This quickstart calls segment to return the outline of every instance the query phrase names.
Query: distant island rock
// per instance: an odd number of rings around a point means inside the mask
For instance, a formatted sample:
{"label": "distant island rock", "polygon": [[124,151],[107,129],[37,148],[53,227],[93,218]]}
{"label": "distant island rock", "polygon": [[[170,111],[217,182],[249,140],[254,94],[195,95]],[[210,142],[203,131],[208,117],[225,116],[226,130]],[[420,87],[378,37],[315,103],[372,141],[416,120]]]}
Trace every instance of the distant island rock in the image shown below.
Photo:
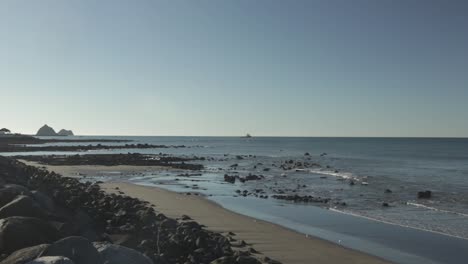
{"label": "distant island rock", "polygon": [[44,126],[40,128],[36,134],[36,136],[57,136],[57,134],[53,128],[48,126],[49,125],[44,125]]}
{"label": "distant island rock", "polygon": [[70,130],[61,129],[57,134],[53,128],[48,126],[49,125],[44,125],[44,126],[40,128],[36,134],[36,136],[72,136],[74,135],[72,131]]}
{"label": "distant island rock", "polygon": [[69,130],[61,129],[58,133],[59,136],[73,136],[74,134],[72,130]]}

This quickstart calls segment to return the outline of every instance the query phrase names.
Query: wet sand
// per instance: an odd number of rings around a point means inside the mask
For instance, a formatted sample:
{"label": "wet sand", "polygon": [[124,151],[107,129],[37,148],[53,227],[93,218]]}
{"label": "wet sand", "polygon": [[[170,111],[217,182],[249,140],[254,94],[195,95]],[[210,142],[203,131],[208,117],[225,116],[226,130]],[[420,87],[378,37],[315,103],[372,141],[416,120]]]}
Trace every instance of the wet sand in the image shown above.
{"label": "wet sand", "polygon": [[318,238],[310,237],[271,223],[259,220],[229,211],[214,203],[200,196],[181,194],[154,187],[150,187],[118,182],[110,182],[100,185],[103,189],[109,192],[123,192],[127,195],[147,201],[153,204],[158,211],[170,217],[180,217],[185,214],[211,230],[223,233],[234,232],[236,240],[243,240],[266,256],[280,261],[286,264],[323,263],[389,263],[378,258],[357,251],[351,250]]}

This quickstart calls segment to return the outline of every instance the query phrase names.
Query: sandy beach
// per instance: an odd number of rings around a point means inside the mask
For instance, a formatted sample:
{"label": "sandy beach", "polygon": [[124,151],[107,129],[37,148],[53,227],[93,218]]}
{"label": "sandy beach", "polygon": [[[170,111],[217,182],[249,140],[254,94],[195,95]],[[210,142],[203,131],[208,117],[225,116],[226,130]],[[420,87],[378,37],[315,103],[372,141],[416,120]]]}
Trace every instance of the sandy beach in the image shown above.
{"label": "sandy beach", "polygon": [[115,192],[122,191],[127,195],[147,201],[153,204],[158,211],[170,217],[180,217],[186,214],[211,230],[223,233],[232,232],[236,234],[235,239],[245,241],[261,253],[272,258],[287,264],[322,263],[389,263],[375,257],[356,251],[345,248],[327,241],[312,237],[308,237],[280,226],[228,211],[215,203],[199,196],[181,194],[154,187],[141,186],[122,182],[102,183],[102,188],[109,192]]}
{"label": "sandy beach", "polygon": [[[232,232],[236,234],[235,239],[239,241],[244,240],[249,246],[253,246],[261,254],[288,264],[319,263],[389,263],[376,257],[340,246],[324,240],[299,233],[275,224],[253,218],[230,211],[211,201],[201,196],[189,195],[178,193],[155,187],[142,186],[123,182],[105,182],[100,187],[110,193],[123,193],[128,196],[146,201],[154,205],[156,210],[172,218],[176,218],[186,215],[213,231],[225,234]],[[21,161],[29,165],[39,167],[45,167],[48,171],[53,171],[67,177],[83,177],[89,175],[124,174],[134,174],[151,171],[156,172],[166,168],[154,166],[57,166],[43,165],[35,162]]]}

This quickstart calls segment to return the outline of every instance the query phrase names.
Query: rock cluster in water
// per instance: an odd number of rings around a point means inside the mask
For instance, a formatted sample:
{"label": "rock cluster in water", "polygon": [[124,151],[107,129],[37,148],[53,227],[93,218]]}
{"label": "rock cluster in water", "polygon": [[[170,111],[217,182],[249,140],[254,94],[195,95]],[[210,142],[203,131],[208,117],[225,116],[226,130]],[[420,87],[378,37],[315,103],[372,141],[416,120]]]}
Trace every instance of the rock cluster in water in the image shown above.
{"label": "rock cluster in water", "polygon": [[89,182],[83,183],[73,178],[66,178],[52,172],[25,165],[12,159],[0,157],[0,264],[39,263],[69,263],[82,264],[127,263],[140,264],[163,263],[182,263],[186,264],[219,263],[233,264],[254,263],[279,263],[267,258],[261,261],[252,255],[255,251],[235,251],[231,246],[232,237],[226,237],[218,233],[205,230],[201,225],[186,216],[178,220],[167,217],[155,211],[150,205],[140,200],[115,194],[107,194],[96,184]]}
{"label": "rock cluster in water", "polygon": [[225,174],[224,177],[224,181],[228,182],[229,183],[235,183],[236,179],[243,183],[247,181],[260,180],[266,178],[262,175],[258,175],[250,174],[244,177],[237,176],[231,176],[227,174]]}
{"label": "rock cluster in water", "polygon": [[432,192],[428,190],[424,191],[419,191],[417,195],[419,199],[428,199],[432,197]]}
{"label": "rock cluster in water", "polygon": [[292,202],[311,203],[327,203],[331,200],[328,198],[316,197],[308,195],[300,196],[302,195],[273,195],[272,197],[276,199],[283,200],[292,201]]}

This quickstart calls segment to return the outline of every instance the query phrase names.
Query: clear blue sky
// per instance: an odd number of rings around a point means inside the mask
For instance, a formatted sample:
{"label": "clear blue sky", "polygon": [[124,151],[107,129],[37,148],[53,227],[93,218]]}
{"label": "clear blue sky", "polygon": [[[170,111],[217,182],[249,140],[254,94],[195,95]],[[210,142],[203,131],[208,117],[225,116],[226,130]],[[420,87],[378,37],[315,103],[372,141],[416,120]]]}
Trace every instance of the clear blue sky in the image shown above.
{"label": "clear blue sky", "polygon": [[391,1],[359,0],[253,1],[249,0],[145,1],[119,1],[5,0],[0,2],[0,126],[19,132],[32,133],[46,123],[57,129],[72,129],[79,134],[151,135],[242,135],[248,132],[254,135],[307,136],[468,136],[468,4],[464,1],[395,0]]}

